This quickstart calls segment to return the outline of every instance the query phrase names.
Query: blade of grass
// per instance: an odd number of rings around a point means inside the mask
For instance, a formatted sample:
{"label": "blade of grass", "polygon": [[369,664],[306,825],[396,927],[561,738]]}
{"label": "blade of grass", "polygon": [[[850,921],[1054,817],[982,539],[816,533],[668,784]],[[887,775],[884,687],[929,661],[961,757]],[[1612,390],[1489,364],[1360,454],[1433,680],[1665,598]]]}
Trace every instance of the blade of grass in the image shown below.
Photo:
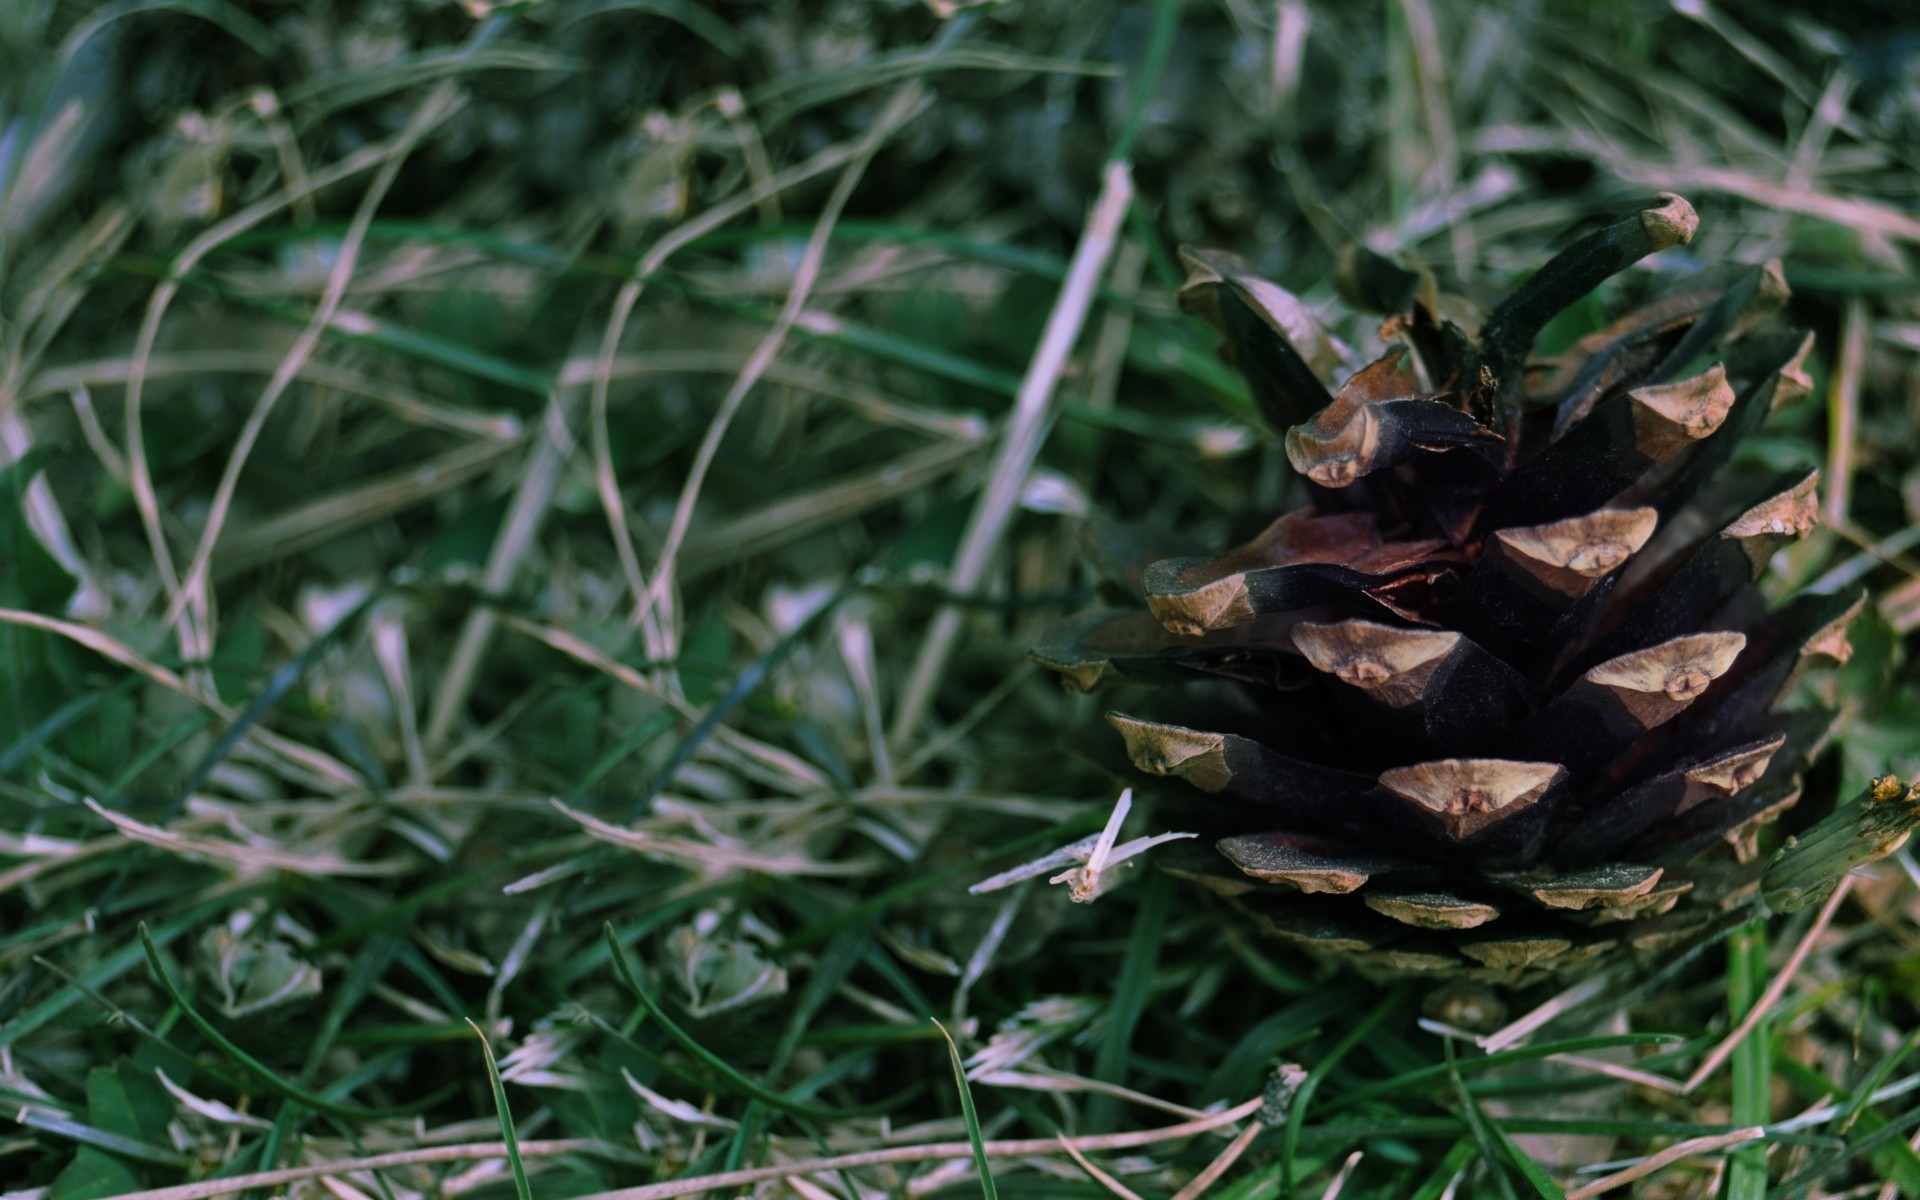
{"label": "blade of grass", "polygon": [[[1767,1024],[1763,1022],[1734,1051],[1732,1066],[1732,1121],[1742,1126],[1758,1126],[1767,1123],[1772,1075],[1770,1066],[1771,1036]],[[1736,932],[1728,940],[1728,1013],[1736,1023],[1760,1000],[1766,985],[1766,928],[1764,920],[1755,920]],[[1764,1200],[1767,1186],[1766,1144],[1743,1145],[1730,1155],[1726,1200]]]}
{"label": "blade of grass", "polygon": [[1181,8],[1180,0],[1159,0],[1155,7],[1154,20],[1143,59],[1135,75],[1136,83],[1131,96],[1126,120],[1109,150],[1107,160],[1109,164],[1129,161],[1147,112],[1158,91],[1158,87],[1170,57],[1178,27]]}
{"label": "blade of grass", "polygon": [[1372,1098],[1404,1091],[1430,1083],[1444,1081],[1453,1070],[1463,1075],[1492,1069],[1507,1064],[1555,1055],[1627,1046],[1671,1045],[1687,1041],[1677,1034],[1643,1033],[1636,1034],[1602,1035],[1545,1042],[1513,1050],[1502,1051],[1458,1062],[1451,1068],[1444,1063],[1416,1069],[1388,1079],[1359,1086],[1325,1102],[1324,1109],[1335,1111]]}
{"label": "blade of grass", "polygon": [[1503,1200],[1519,1200],[1503,1166],[1504,1156],[1488,1120],[1464,1085],[1464,1080],[1454,1068],[1455,1060],[1454,1044],[1449,1038],[1443,1045],[1448,1076],[1455,1096],[1459,1103],[1459,1116],[1467,1126],[1476,1146],[1478,1155],[1497,1185]]}
{"label": "blade of grass", "polygon": [[1457,1140],[1435,1167],[1417,1191],[1410,1196],[1408,1200],[1439,1200],[1442,1196],[1450,1194],[1478,1152],[1478,1147],[1471,1138]]}
{"label": "blade of grass", "polygon": [[557,24],[557,28],[566,28],[583,20],[613,13],[634,13],[658,16],[680,24],[732,59],[743,59],[749,50],[747,44],[724,20],[689,0],[590,0],[590,2],[569,6]]}
{"label": "blade of grass", "polygon": [[155,940],[144,921],[138,925],[139,940],[151,971],[162,990],[186,1019],[222,1052],[237,1062],[269,1089],[283,1097],[332,1116],[347,1120],[370,1120],[412,1116],[419,1111],[414,1107],[368,1108],[337,1103],[321,1095],[282,1079],[278,1074],[229,1039],[188,1001],[166,968]]}
{"label": "blade of grass", "polygon": [[772,1089],[745,1075],[707,1048],[670,1018],[640,982],[610,921],[603,926],[603,934],[608,945],[616,976],[663,1031],[685,1051],[722,1078],[735,1090],[788,1114],[823,1119],[841,1119],[867,1111],[831,1108],[802,1103]]}
{"label": "blade of grass", "polygon": [[126,696],[138,683],[138,678],[128,678],[103,691],[90,692],[69,701],[23,734],[0,752],[0,776],[10,772],[38,749],[96,709]]}
{"label": "blade of grass", "polygon": [[1850,1160],[1869,1157],[1873,1151],[1889,1142],[1903,1137],[1920,1125],[1920,1107],[1908,1113],[1859,1139],[1849,1142],[1816,1160],[1783,1182],[1768,1194],[1770,1200],[1797,1200],[1808,1195],[1811,1188]]}
{"label": "blade of grass", "polygon": [[483,1030],[470,1018],[466,1018],[466,1023],[480,1043],[501,1129],[507,1157],[518,1200],[532,1200],[532,1193],[526,1174],[504,1084],[488,1040]]}
{"label": "blade of grass", "polygon": [[[436,335],[417,332],[372,315],[355,311],[336,314],[323,331],[327,338],[394,351],[405,357],[544,399],[552,389],[552,373],[492,355]],[[294,322],[304,322],[311,315],[293,304],[247,293],[192,273],[171,276],[166,263],[129,256],[113,260],[109,268],[138,278],[170,279],[178,286],[212,294],[230,303]]]}
{"label": "blade of grass", "polygon": [[40,1109],[24,1107],[8,1116],[21,1126],[39,1130],[117,1156],[177,1169],[190,1165],[190,1158],[169,1149],[153,1146],[127,1135],[99,1128]]}
{"label": "blade of grass", "polygon": [[1920,1027],[1908,1033],[1897,1048],[1878,1063],[1859,1084],[1837,1123],[1840,1132],[1845,1133],[1866,1107],[1871,1096],[1878,1091],[1895,1069],[1920,1046]]}
{"label": "blade of grass", "polygon": [[172,798],[155,823],[164,824],[179,813],[193,794],[201,788],[219,764],[275,704],[305,675],[324,653],[337,643],[344,633],[385,594],[385,588],[376,586],[358,603],[310,641],[293,659],[276,670],[260,693],[234,720],[189,774],[185,782]]}
{"label": "blade of grass", "polygon": [[997,1200],[998,1192],[991,1170],[975,1104],[973,1100],[958,1045],[944,1026],[936,1018],[932,1023],[939,1029],[947,1047],[969,1142],[985,1200]]}
{"label": "blade of grass", "polygon": [[644,813],[661,791],[727,719],[803,641],[858,585],[849,579],[828,599],[744,669],[722,697],[714,703],[675,748],[673,753],[644,789],[638,793],[617,816],[628,824]]}
{"label": "blade of grass", "polygon": [[[16,1016],[0,1029],[0,1047],[11,1046],[58,1016],[86,995],[77,988],[68,988],[57,992]],[[76,978],[94,991],[102,991],[141,961],[145,952],[139,943],[133,941],[100,956],[86,971],[76,972]],[[160,926],[152,939],[165,946],[210,914],[237,901],[241,894],[229,892],[221,898],[191,907],[178,917]]]}
{"label": "blade of grass", "polygon": [[674,714],[663,712],[644,722],[618,744],[596,761],[580,778],[566,796],[568,806],[578,806],[584,797],[599,781],[633,754],[674,725],[678,719]]}
{"label": "blade of grass", "polygon": [[[1116,1086],[1126,1082],[1128,1060],[1139,1021],[1146,1008],[1174,893],[1172,877],[1154,870],[1142,886],[1140,904],[1108,1009],[1104,1037],[1095,1055],[1093,1077]],[[1088,1102],[1085,1119],[1088,1130],[1104,1131],[1118,1123],[1119,1098],[1102,1092]]]}
{"label": "blade of grass", "polygon": [[1294,1162],[1301,1140],[1305,1116],[1315,1092],[1341,1060],[1377,1026],[1401,1006],[1405,992],[1396,988],[1385,997],[1364,1017],[1359,1021],[1323,1056],[1316,1062],[1288,1104],[1281,1151],[1282,1195],[1291,1198],[1297,1195]]}

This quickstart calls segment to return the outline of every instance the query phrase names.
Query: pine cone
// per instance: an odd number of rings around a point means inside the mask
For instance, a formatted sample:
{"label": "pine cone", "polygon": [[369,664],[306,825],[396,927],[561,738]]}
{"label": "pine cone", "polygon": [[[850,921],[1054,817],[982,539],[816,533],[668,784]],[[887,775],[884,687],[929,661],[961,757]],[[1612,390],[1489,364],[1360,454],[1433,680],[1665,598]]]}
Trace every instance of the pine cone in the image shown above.
{"label": "pine cone", "polygon": [[[1846,627],[1865,601],[1860,593],[1806,596],[1770,613],[1753,584],[1775,552],[1814,526],[1816,475],[1780,478],[1755,491],[1715,480],[1716,470],[1774,408],[1808,396],[1811,335],[1760,329],[1788,295],[1777,263],[1745,271],[1727,288],[1678,291],[1636,310],[1552,360],[1528,361],[1537,334],[1556,313],[1643,256],[1691,240],[1698,218],[1683,198],[1667,194],[1561,252],[1469,334],[1447,316],[1463,309],[1424,278],[1364,252],[1344,264],[1343,291],[1399,309],[1381,328],[1390,350],[1329,394],[1320,377],[1341,355],[1298,301],[1227,254],[1190,251],[1182,307],[1216,325],[1311,499],[1223,557],[1158,560],[1137,574],[1148,609],[1087,613],[1057,628],[1031,656],[1072,687],[1213,680],[1220,686],[1177,692],[1159,720],[1111,712],[1135,767],[1214,796],[1211,820],[1228,835],[1174,868],[1225,895],[1272,933],[1380,979],[1418,976],[1526,986],[1665,951],[1713,930],[1759,890],[1758,832],[1800,799],[1803,769],[1829,736],[1832,712],[1777,710],[1805,668],[1847,659]],[[1905,832],[1916,807],[1910,800],[1888,820]]]}

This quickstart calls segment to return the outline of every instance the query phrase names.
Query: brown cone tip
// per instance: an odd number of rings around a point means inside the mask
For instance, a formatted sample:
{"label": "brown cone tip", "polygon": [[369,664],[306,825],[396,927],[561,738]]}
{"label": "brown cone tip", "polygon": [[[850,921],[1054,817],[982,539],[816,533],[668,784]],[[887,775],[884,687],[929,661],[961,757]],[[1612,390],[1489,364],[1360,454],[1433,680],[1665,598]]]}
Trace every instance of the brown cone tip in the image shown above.
{"label": "brown cone tip", "polygon": [[1593,870],[1558,876],[1553,880],[1528,886],[1524,889],[1541,905],[1554,909],[1580,910],[1617,907],[1647,895],[1663,877],[1664,868],[1628,864],[1610,864]]}
{"label": "brown cone tip", "polygon": [[1691,767],[1683,773],[1685,789],[1676,812],[1685,812],[1703,802],[1732,796],[1757,782],[1765,775],[1774,757],[1785,744],[1785,735],[1777,735],[1758,744],[1737,748]]}
{"label": "brown cone tip", "polygon": [[1847,636],[1850,625],[1866,607],[1866,596],[1863,591],[1842,615],[1820,629],[1802,645],[1801,656],[1824,656],[1837,665],[1843,665],[1849,661],[1853,651]]}
{"label": "brown cone tip", "polygon": [[1255,614],[1244,573],[1235,573],[1202,582],[1181,590],[1148,592],[1147,599],[1149,609],[1169,632],[1197,638],[1211,631],[1243,625],[1255,618]]}
{"label": "brown cone tip", "polygon": [[1417,387],[1417,380],[1401,366],[1401,354],[1391,353],[1364,367],[1342,386],[1334,400],[1307,421],[1289,428],[1284,438],[1285,453],[1296,470],[1323,487],[1346,488],[1379,467],[1383,444],[1383,421],[1377,405],[1398,400],[1426,399]]}
{"label": "brown cone tip", "polygon": [[1510,971],[1531,967],[1562,956],[1573,948],[1573,942],[1567,937],[1544,936],[1521,936],[1463,942],[1458,946],[1462,953],[1491,968]]}
{"label": "brown cone tip", "polygon": [[1182,311],[1201,318],[1217,328],[1223,328],[1218,288],[1231,287],[1274,330],[1284,337],[1313,372],[1326,373],[1336,370],[1345,357],[1346,347],[1323,328],[1303,301],[1277,284],[1257,276],[1244,258],[1225,251],[1182,246],[1178,256],[1189,274],[1177,293],[1177,302]]}
{"label": "brown cone tip", "polygon": [[1153,775],[1178,777],[1205,791],[1218,792],[1225,788],[1233,777],[1225,759],[1225,735],[1144,721],[1119,713],[1110,713],[1107,719],[1123,737],[1131,760],[1138,769]]}
{"label": "brown cone tip", "polygon": [[1447,759],[1389,770],[1378,776],[1381,786],[1433,815],[1453,840],[1460,841],[1513,816],[1539,800],[1566,772],[1559,764],[1491,759]]}
{"label": "brown cone tip", "polygon": [[1606,509],[1538,526],[1505,528],[1495,532],[1494,540],[1508,560],[1538,581],[1568,598],[1584,595],[1599,580],[1621,567],[1649,541],[1658,523],[1658,513],[1650,506],[1624,509]]}
{"label": "brown cone tip", "polygon": [[1808,534],[1818,524],[1818,503],[1817,488],[1819,472],[1815,470],[1787,490],[1748,509],[1722,530],[1720,537],[1738,542],[1746,554],[1757,578],[1777,549]]}
{"label": "brown cone tip", "polygon": [[1747,643],[1745,635],[1736,631],[1681,636],[1645,649],[1624,654],[1595,666],[1582,677],[1589,683],[1608,689],[1640,724],[1651,729],[1672,718],[1704,693],[1714,680],[1725,674]]}
{"label": "brown cone tip", "polygon": [[1722,426],[1737,399],[1722,364],[1717,363],[1704,373],[1669,384],[1644,386],[1627,392],[1633,408],[1636,448],[1650,460],[1663,461],[1679,453],[1691,443],[1711,436]]}
{"label": "brown cone tip", "polygon": [[1814,381],[1806,365],[1815,344],[1815,336],[1809,332],[1804,337],[1794,355],[1789,362],[1779,369],[1771,403],[1772,408],[1776,410],[1805,399],[1813,393]]}
{"label": "brown cone tip", "polygon": [[1740,540],[1770,536],[1782,536],[1792,540],[1802,537],[1814,528],[1818,519],[1817,487],[1819,474],[1816,469],[1789,489],[1756,505],[1743,513],[1724,529],[1722,536]]}
{"label": "brown cone tip", "polygon": [[1698,229],[1698,216],[1689,202],[1675,193],[1663,192],[1656,197],[1658,204],[1642,211],[1641,216],[1643,227],[1653,242],[1655,251],[1689,243]]}
{"label": "brown cone tip", "polygon": [[1294,469],[1325,488],[1345,488],[1372,471],[1380,443],[1380,419],[1370,406],[1362,405],[1338,411],[1334,405],[1310,422],[1290,428],[1284,436],[1285,453]]}
{"label": "brown cone tip", "polygon": [[1292,640],[1315,669],[1339,678],[1344,683],[1376,694],[1377,698],[1395,708],[1416,702],[1441,661],[1461,644],[1462,636],[1458,632],[1404,629],[1362,620],[1351,620],[1332,624],[1303,622],[1292,629]]}
{"label": "brown cone tip", "polygon": [[1459,930],[1475,928],[1498,918],[1501,911],[1493,905],[1444,893],[1395,893],[1369,890],[1363,898],[1369,908],[1395,921],[1418,928],[1440,930]]}

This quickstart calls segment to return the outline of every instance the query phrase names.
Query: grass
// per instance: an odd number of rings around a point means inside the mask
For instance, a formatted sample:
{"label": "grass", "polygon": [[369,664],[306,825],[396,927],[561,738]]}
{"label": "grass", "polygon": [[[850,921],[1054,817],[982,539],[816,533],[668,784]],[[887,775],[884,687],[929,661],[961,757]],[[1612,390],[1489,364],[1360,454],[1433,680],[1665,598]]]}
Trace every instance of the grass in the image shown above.
{"label": "grass", "polygon": [[[1781,556],[1773,587],[1867,585],[1875,602],[1823,696],[1846,714],[1813,779],[1834,794],[1920,771],[1915,417],[1914,33],[1833,8],[1243,3],[772,6],[655,2],[578,6],[12,5],[0,21],[0,855],[0,1196],[54,1200],[140,1195],[602,1197],[786,1187],[805,1195],[1373,1197],[1660,1195],[1920,1197],[1916,882],[1911,856],[1867,868],[1774,992],[1813,914],[1750,927],[1640,990],[1491,1053],[1420,1017],[1418,1000],[1323,971],[1132,859],[1078,906],[1041,881],[975,897],[968,886],[1098,832],[1121,782],[1068,750],[1101,711],[1020,665],[1024,646],[1092,596],[1080,535],[1095,517],[1172,529],[1223,546],[1280,507],[1291,480],[1243,385],[1173,301],[1182,241],[1240,252],[1364,346],[1374,332],[1334,299],[1332,265],[1348,240],[1414,256],[1477,301],[1500,295],[1554,249],[1657,188],[1687,193],[1703,215],[1699,240],[1634,272],[1627,285],[1783,258],[1821,401],[1776,413],[1735,469],[1822,467],[1825,529]],[[1128,835],[1180,828],[1177,795],[1144,789]],[[1723,1067],[1685,1086],[1752,1005],[1778,995]],[[1601,319],[1614,288],[1546,332],[1564,345]]]}

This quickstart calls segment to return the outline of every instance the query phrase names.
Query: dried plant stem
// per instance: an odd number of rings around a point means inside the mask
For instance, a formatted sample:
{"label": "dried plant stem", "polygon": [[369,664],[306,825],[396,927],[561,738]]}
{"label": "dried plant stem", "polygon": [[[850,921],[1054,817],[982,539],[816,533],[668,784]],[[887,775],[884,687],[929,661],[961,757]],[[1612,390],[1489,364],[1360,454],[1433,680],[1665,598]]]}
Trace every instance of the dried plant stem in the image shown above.
{"label": "dried plant stem", "polygon": [[212,568],[215,581],[312,549],[473,482],[497,467],[517,449],[515,442],[485,441],[469,443],[402,469],[373,477],[343,490],[322,495],[253,524],[235,529],[223,539],[221,556]]}
{"label": "dried plant stem", "polygon": [[1735,1049],[1759,1024],[1781,998],[1851,888],[1851,875],[1844,877],[1823,905],[1812,924],[1796,946],[1789,958],[1739,1024],[1707,1057],[1684,1085],[1683,1094],[1690,1094],[1722,1065]]}
{"label": "dried plant stem", "polygon": [[[520,437],[522,423],[515,414],[474,411],[447,404],[393,382],[327,362],[309,360],[296,376],[305,382],[360,397],[384,406],[403,421],[472,437],[503,441]],[[242,349],[192,349],[150,356],[138,364],[142,379],[189,377],[205,374],[271,374],[283,359],[277,352]],[[45,396],[71,393],[76,388],[129,385],[137,364],[132,358],[106,357],[48,368],[32,376],[20,398],[23,403]]]}
{"label": "dried plant stem", "polygon": [[1175,1194],[1174,1200],[1198,1200],[1244,1153],[1264,1128],[1262,1122],[1256,1118],[1248,1123],[1229,1145],[1192,1180]]}
{"label": "dried plant stem", "polygon": [[[1048,429],[1049,402],[1086,318],[1134,192],[1129,165],[1123,160],[1108,164],[1102,186],[1037,349],[1020,386],[996,461],[967,527],[947,583],[951,592],[965,594],[977,589],[1014,513],[1023,486]],[[946,607],[937,614],[910,672],[889,736],[896,748],[904,744],[921,723],[960,630],[963,614],[958,608]]]}
{"label": "dried plant stem", "polygon": [[[763,336],[719,406],[699,446],[671,518],[665,540],[646,591],[639,597],[634,614],[636,624],[658,608],[665,608],[675,579],[675,565],[708,473],[728,429],[748,395],[780,353],[793,326],[797,322],[820,275],[834,226],[873,158],[894,133],[924,105],[925,91],[917,78],[901,88],[865,136],[824,205],[801,256],[791,288],[773,326]],[[662,656],[671,657],[677,649],[670,619],[662,623],[669,632]]]}
{"label": "dried plant stem", "polygon": [[1588,1070],[1640,1086],[1670,1094],[1680,1094],[1683,1090],[1683,1085],[1664,1076],[1622,1065],[1571,1053],[1559,1053],[1546,1056],[1547,1060]]}
{"label": "dried plant stem", "polygon": [[1565,1200],[1588,1200],[1648,1176],[1681,1159],[1728,1148],[1766,1137],[1768,1131],[1763,1127],[1755,1126],[1718,1134],[1689,1139],[1674,1144],[1618,1172],[1567,1192]]}
{"label": "dried plant stem", "polygon": [[1601,994],[1616,981],[1612,973],[1603,973],[1582,981],[1547,1000],[1533,1010],[1492,1034],[1476,1039],[1476,1043],[1482,1051],[1491,1054],[1519,1045],[1539,1029],[1558,1017]]}
{"label": "dried plant stem", "polygon": [[[353,1159],[325,1162],[122,1194],[115,1200],[209,1200],[213,1197],[233,1195],[252,1188],[268,1188],[308,1179],[333,1177],[351,1173],[430,1164],[504,1159],[508,1149],[502,1141],[424,1147]],[[523,1158],[550,1157],[572,1153],[620,1156],[612,1146],[595,1139],[556,1139],[519,1142],[519,1151]]]}
{"label": "dried plant stem", "polygon": [[[578,1200],[659,1200],[820,1172],[880,1165],[968,1158],[973,1154],[973,1144],[965,1140],[914,1146],[900,1146],[681,1179],[587,1195]],[[348,1173],[427,1163],[503,1159],[508,1151],[502,1141],[418,1149],[358,1159],[346,1159],[123,1194],[115,1200],[204,1200],[257,1188],[277,1187],[300,1180],[336,1176]],[[1193,1121],[1149,1130],[1066,1139],[1070,1145],[1083,1152],[1126,1149],[1176,1140],[1231,1125],[1257,1112],[1264,1100],[1258,1096],[1233,1108]],[[610,1148],[600,1141],[581,1139],[520,1142],[522,1157],[541,1157],[567,1153],[607,1153]],[[1060,1149],[1060,1138],[986,1141],[983,1149],[991,1157],[1019,1157],[1046,1154]]]}
{"label": "dried plant stem", "polygon": [[276,368],[236,436],[211,501],[205,524],[179,590],[169,605],[167,621],[177,621],[188,606],[198,610],[189,625],[194,633],[194,643],[183,648],[184,657],[194,662],[211,656],[213,635],[209,587],[211,557],[230,510],[241,472],[274,407],[313,355],[346,294],[373,218],[412,151],[429,131],[460,107],[459,92],[450,82],[436,89],[414,114],[365,193],[342,240],[319,301],[309,321]]}
{"label": "dried plant stem", "polygon": [[[502,527],[490,551],[481,580],[482,590],[491,593],[506,592],[535,540],[574,440],[568,428],[575,397],[558,388],[548,396],[539,432]],[[449,737],[465,705],[499,617],[493,608],[478,608],[469,615],[461,628],[422,736],[428,750],[438,749]]]}
{"label": "dried plant stem", "polygon": [[884,463],[784,497],[769,504],[706,528],[698,542],[687,546],[680,559],[679,577],[685,582],[813,532],[847,520],[863,512],[933,485],[977,456],[981,447],[976,438],[937,442]]}
{"label": "dried plant stem", "polygon": [[[965,1140],[927,1145],[884,1148],[823,1159],[807,1160],[591,1194],[577,1200],[669,1200],[673,1197],[822,1171],[911,1162],[934,1161],[971,1157],[974,1145]],[[1067,1139],[1074,1147],[1083,1151],[1104,1151],[1133,1148],[1184,1138],[1232,1124],[1257,1112],[1264,1099],[1258,1098],[1202,1119],[1157,1129]],[[982,1144],[988,1157],[1022,1157],[1051,1153],[1060,1147],[1053,1137],[1016,1140],[987,1141]]]}
{"label": "dried plant stem", "polygon": [[[635,553],[625,513],[625,503],[613,465],[607,413],[618,348],[632,314],[648,282],[677,251],[757,206],[762,198],[757,188],[709,209],[661,238],[642,256],[616,296],[590,371],[589,423],[597,489],[626,582],[635,599],[634,624],[642,624],[640,602],[650,591]],[[857,154],[856,148],[836,145],[780,175],[770,184],[776,191],[792,187],[843,165]],[[662,656],[657,636],[649,629],[648,651],[651,656]]]}
{"label": "dried plant stem", "polygon": [[[223,721],[232,722],[240,713],[173,671],[136,652],[125,643],[92,626],[25,610],[0,609],[0,625],[15,625],[36,629],[70,640],[203,707]],[[275,772],[331,795],[364,787],[364,781],[356,771],[331,756],[257,725],[249,729],[244,739],[275,760]]]}
{"label": "dried plant stem", "polygon": [[[125,414],[128,468],[132,494],[162,586],[172,604],[181,587],[163,527],[161,511],[145,448],[142,402],[148,363],[152,360],[162,318],[185,278],[204,258],[227,241],[260,224],[295,202],[296,195],[290,187],[238,212],[191,241],[171,263],[164,279],[156,286],[137,335],[126,378]],[[404,131],[391,142],[364,147],[307,180],[308,191],[324,189],[381,164],[407,137]]]}
{"label": "dried plant stem", "polygon": [[167,620],[173,622],[191,608],[192,645],[182,646],[182,655],[193,663],[213,655],[213,598],[208,593],[214,542],[219,540],[240,483],[240,473],[276,405],[314,354],[347,293],[373,218],[421,137],[461,108],[461,95],[452,83],[439,85],[418,109],[369,186],[349,224],[312,316],[273,372],[238,432],[207,509],[207,519],[177,594],[167,606]]}
{"label": "dried plant stem", "polygon": [[1337,1200],[1350,1176],[1364,1155],[1364,1151],[1356,1150],[1349,1155],[1336,1175],[1323,1194],[1322,1200]]}
{"label": "dried plant stem", "polygon": [[1842,317],[1840,343],[1829,392],[1828,460],[1823,475],[1825,491],[1825,521],[1832,527],[1848,521],[1860,393],[1867,354],[1870,320],[1865,301],[1856,295],[1848,300]]}
{"label": "dried plant stem", "polygon": [[1059,1140],[1060,1147],[1092,1178],[1109,1192],[1123,1200],[1143,1200],[1139,1196],[1115,1177],[1100,1167],[1063,1136]]}
{"label": "dried plant stem", "polygon": [[1635,183],[1662,188],[1676,187],[1735,196],[1756,205],[1831,222],[1870,236],[1920,243],[1920,220],[1889,204],[1782,183],[1756,172],[1705,166],[1656,166],[1649,164],[1626,164],[1625,175]]}
{"label": "dried plant stem", "polygon": [[898,769],[896,782],[904,782],[957,745],[988,715],[993,712],[1020,686],[1033,676],[1037,669],[1030,661],[1018,664],[951,725],[923,744]]}

